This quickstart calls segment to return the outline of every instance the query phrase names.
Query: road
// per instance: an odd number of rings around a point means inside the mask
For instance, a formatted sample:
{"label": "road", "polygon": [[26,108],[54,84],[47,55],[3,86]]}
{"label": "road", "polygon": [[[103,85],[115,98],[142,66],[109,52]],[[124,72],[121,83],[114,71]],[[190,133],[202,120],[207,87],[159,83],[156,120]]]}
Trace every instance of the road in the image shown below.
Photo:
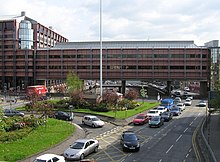
{"label": "road", "polygon": [[[140,126],[136,126],[130,125],[123,127],[118,127],[115,131],[113,127],[111,131],[108,131],[105,135],[97,136],[92,137],[97,139],[98,139],[100,143],[100,147],[99,152],[95,154],[91,154],[88,158],[92,158],[97,160],[99,162],[108,162],[112,161],[129,162],[139,161],[162,162],[190,161],[191,162],[197,161],[192,148],[192,139],[193,133],[202,120],[205,115],[205,108],[200,108],[195,106],[199,101],[193,101],[193,106],[187,106],[186,110],[179,116],[175,117],[172,121],[167,122],[160,128],[149,128],[147,124]],[[140,140],[141,144],[141,148],[139,152],[123,152],[119,142],[120,137],[121,133],[126,130],[131,130],[135,132],[138,136]],[[90,133],[90,138],[92,135]]]}

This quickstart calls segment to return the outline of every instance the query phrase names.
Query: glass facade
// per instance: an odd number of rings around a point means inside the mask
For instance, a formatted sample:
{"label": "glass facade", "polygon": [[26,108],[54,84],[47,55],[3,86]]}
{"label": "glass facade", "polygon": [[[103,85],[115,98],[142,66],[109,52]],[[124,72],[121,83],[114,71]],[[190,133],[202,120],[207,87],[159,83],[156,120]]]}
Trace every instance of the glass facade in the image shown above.
{"label": "glass facade", "polygon": [[19,28],[19,37],[20,49],[32,49],[33,47],[33,31],[31,22],[30,22],[26,20],[22,20],[20,23]]}

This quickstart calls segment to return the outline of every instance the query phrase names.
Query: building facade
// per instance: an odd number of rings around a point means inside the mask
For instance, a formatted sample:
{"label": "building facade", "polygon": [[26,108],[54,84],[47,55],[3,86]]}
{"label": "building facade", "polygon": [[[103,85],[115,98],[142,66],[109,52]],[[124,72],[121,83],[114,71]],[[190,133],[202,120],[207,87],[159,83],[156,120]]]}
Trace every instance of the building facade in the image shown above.
{"label": "building facade", "polygon": [[13,16],[6,16],[0,17],[0,78],[1,76],[0,85],[1,89],[4,91],[10,88],[24,88],[25,86],[33,84],[34,80],[35,61],[34,61],[36,50],[43,48],[50,48],[54,46],[58,42],[66,42],[69,40],[57,33],[52,30],[50,26],[49,29],[36,21],[26,16],[25,12],[21,12],[21,15]]}
{"label": "building facade", "polygon": [[[51,29],[44,26],[36,21],[26,17],[24,11],[20,16],[9,18],[0,19],[0,73],[1,79],[0,84],[3,91],[13,87],[17,89],[24,88],[29,85],[42,84],[50,85],[61,82],[65,80],[69,72],[74,72],[83,80],[100,80],[100,42],[68,42],[68,40]],[[176,80],[187,81],[198,81],[204,87],[209,87],[213,64],[211,61],[214,52],[209,43],[204,46],[198,46],[192,41],[104,41],[102,55],[103,56],[102,71],[103,80],[156,80],[163,80],[169,83]],[[204,93],[208,90],[204,88]]]}

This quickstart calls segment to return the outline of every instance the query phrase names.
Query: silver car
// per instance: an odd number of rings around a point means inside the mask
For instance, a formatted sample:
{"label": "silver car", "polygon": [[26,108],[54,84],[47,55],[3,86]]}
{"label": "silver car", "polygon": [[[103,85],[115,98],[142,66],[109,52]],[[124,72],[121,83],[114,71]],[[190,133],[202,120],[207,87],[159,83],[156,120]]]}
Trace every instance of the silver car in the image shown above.
{"label": "silver car", "polygon": [[91,115],[87,115],[82,118],[82,123],[86,125],[91,126],[95,128],[96,127],[103,127],[104,125],[104,121],[100,120],[98,117]]}
{"label": "silver car", "polygon": [[79,139],[75,141],[69,148],[64,151],[64,155],[65,159],[72,160],[80,160],[84,159],[84,157],[94,152],[98,152],[98,150],[99,144],[97,140],[91,139]]}

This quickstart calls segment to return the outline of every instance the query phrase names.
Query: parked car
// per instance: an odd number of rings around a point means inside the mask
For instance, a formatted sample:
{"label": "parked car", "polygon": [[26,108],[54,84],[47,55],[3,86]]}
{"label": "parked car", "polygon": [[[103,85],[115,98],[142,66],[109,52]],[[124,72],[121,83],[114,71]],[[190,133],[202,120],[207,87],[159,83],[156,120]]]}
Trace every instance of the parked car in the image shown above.
{"label": "parked car", "polygon": [[65,158],[62,156],[54,154],[46,154],[42,155],[38,157],[34,160],[32,161],[35,162],[65,162]]}
{"label": "parked car", "polygon": [[80,139],[76,140],[72,145],[71,144],[69,148],[64,151],[64,155],[65,159],[72,160],[81,160],[88,155],[94,152],[98,152],[99,142],[97,140],[93,139]]}
{"label": "parked car", "polygon": [[181,109],[177,106],[173,106],[170,110],[170,111],[173,115],[174,116],[179,116],[181,113]]}
{"label": "parked car", "polygon": [[72,121],[73,120],[73,116],[65,112],[61,111],[57,111],[54,115],[56,119],[59,119],[63,120]]}
{"label": "parked car", "polygon": [[16,116],[22,116],[23,118],[24,114],[24,113],[21,112],[13,109],[5,109],[4,111],[4,115],[9,117]]}
{"label": "parked car", "polygon": [[165,121],[170,121],[172,119],[173,115],[170,111],[165,111],[167,112],[163,112],[161,115],[161,116],[164,120]]}
{"label": "parked car", "polygon": [[205,107],[207,105],[206,101],[202,100],[198,102],[197,106],[201,107]]}
{"label": "parked car", "polygon": [[127,131],[123,132],[121,136],[121,140],[120,142],[122,146],[123,150],[123,151],[130,150],[138,151],[140,150],[140,146],[139,139],[133,131]]}
{"label": "parked car", "polygon": [[100,120],[98,117],[90,115],[87,115],[83,117],[82,122],[83,124],[94,127],[94,128],[97,127],[103,127],[104,125],[104,121]]}
{"label": "parked car", "polygon": [[148,114],[140,114],[136,116],[133,121],[133,124],[138,125],[139,124],[143,124],[147,123],[149,119],[147,115]]}
{"label": "parked car", "polygon": [[159,116],[160,114],[161,113],[157,110],[150,110],[150,112],[149,110],[147,114],[148,118],[150,118],[154,116]]}
{"label": "parked car", "polygon": [[156,110],[158,110],[160,114],[166,111],[168,111],[166,110],[168,109],[163,106],[158,106]]}
{"label": "parked car", "polygon": [[187,98],[184,103],[186,107],[187,106],[191,106],[192,104],[192,103],[191,99]]}
{"label": "parked car", "polygon": [[149,121],[149,127],[159,127],[163,125],[164,123],[164,119],[160,116],[156,116],[152,117]]}
{"label": "parked car", "polygon": [[177,104],[177,105],[181,110],[181,111],[185,110],[185,103],[180,102],[180,103]]}

